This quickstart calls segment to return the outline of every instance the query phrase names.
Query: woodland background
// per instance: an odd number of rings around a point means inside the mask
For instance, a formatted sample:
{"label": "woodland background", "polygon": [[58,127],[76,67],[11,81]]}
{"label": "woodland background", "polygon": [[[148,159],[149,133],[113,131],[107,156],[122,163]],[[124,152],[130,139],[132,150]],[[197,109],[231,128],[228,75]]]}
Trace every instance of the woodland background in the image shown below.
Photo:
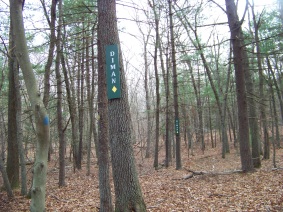
{"label": "woodland background", "polygon": [[[282,211],[282,149],[283,92],[282,69],[282,46],[283,2],[279,0],[274,2],[250,1],[245,4],[238,2],[238,14],[243,32],[242,44],[249,61],[249,69],[245,73],[245,80],[242,84],[246,89],[248,116],[249,123],[244,125],[238,121],[237,90],[231,38],[224,1],[174,1],[170,13],[167,1],[148,1],[137,3],[130,1],[118,0],[117,5],[118,24],[126,78],[131,116],[131,130],[134,136],[132,143],[135,153],[136,163],[143,194],[149,211],[175,211],[215,210],[219,211],[264,210]],[[49,151],[49,163],[47,183],[47,209],[63,211],[81,210],[94,211],[99,209],[99,201],[97,160],[98,124],[99,120],[97,94],[98,87],[97,46],[97,10],[96,1],[74,1],[64,0],[60,15],[53,1],[40,0],[35,2],[25,2],[24,15],[26,34],[32,66],[39,84],[40,93],[50,117],[51,144]],[[11,187],[23,189],[23,182],[29,187],[31,183],[31,171],[34,161],[36,137],[35,120],[29,101],[22,74],[18,66],[13,77],[9,70],[9,35],[10,27],[9,2],[0,1],[1,26],[0,67],[0,134],[1,157],[7,169],[8,176],[14,176],[16,169],[19,177],[10,177]],[[243,127],[249,130],[249,141],[252,158],[256,171],[247,174],[237,173],[241,168],[239,129]],[[1,192],[0,208],[12,211],[28,210],[29,200],[19,196],[23,191],[15,190],[15,199],[9,200],[5,192]],[[65,157],[59,159],[60,134],[57,129],[61,129],[64,135]],[[66,175],[58,177],[60,160],[65,160]],[[61,51],[55,44],[58,39],[58,26],[60,26]],[[64,56],[57,70],[56,57],[60,53]],[[19,174],[20,165],[25,166],[27,174]],[[178,129],[176,125],[176,103],[178,107]],[[58,188],[59,181],[66,182],[66,186]],[[58,101],[61,105],[61,115],[58,116]],[[74,155],[75,146],[79,147],[78,155]],[[176,142],[178,136],[180,143]],[[74,128],[73,121],[77,124]]]}

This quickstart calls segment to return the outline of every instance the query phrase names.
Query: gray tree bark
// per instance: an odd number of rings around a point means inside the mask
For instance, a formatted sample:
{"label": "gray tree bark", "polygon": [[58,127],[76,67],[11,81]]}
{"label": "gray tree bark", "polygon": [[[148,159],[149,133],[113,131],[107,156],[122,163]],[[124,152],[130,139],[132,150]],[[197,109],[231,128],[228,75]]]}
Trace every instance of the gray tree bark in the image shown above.
{"label": "gray tree bark", "polygon": [[6,168],[11,187],[13,189],[18,188],[20,183],[19,178],[19,161],[18,140],[18,132],[19,128],[17,120],[17,114],[20,109],[20,103],[18,102],[19,92],[19,85],[16,84],[20,82],[15,80],[19,70],[19,65],[14,50],[15,44],[14,28],[11,23],[10,28],[10,36],[9,47],[12,51],[8,59],[9,69],[9,82],[8,115],[8,128],[7,157],[7,161]]}
{"label": "gray tree bark", "polygon": [[[138,179],[132,145],[132,140],[131,120],[128,99],[125,74],[123,64],[121,49],[118,46],[119,50],[120,82],[121,86],[121,98],[108,100],[108,109],[109,127],[110,141],[112,165],[113,176],[116,200],[115,201],[115,211],[127,212],[130,211],[146,211],[146,207],[143,198],[140,186]],[[116,4],[115,0],[98,0],[98,39],[99,61],[99,69],[104,76],[106,72],[106,61],[105,46],[116,44],[119,46],[120,44],[117,26],[116,8]],[[107,116],[102,118],[107,119]]]}
{"label": "gray tree bark", "polygon": [[33,170],[33,179],[31,193],[31,200],[30,211],[45,211],[46,178],[47,174],[47,162],[49,143],[50,136],[49,133],[50,128],[49,119],[39,92],[38,85],[34,74],[32,68],[29,56],[27,45],[23,20],[22,9],[23,2],[16,0],[10,0],[10,12],[12,24],[14,29],[15,43],[15,48],[16,56],[18,60],[20,67],[22,71],[28,94],[32,110],[33,110],[36,122],[37,137],[36,156],[35,162]]}
{"label": "gray tree bark", "polygon": [[160,111],[159,113],[160,107],[160,102],[159,83],[158,66],[157,62],[158,54],[157,49],[158,51],[158,45],[160,36],[159,35],[159,16],[156,10],[157,10],[155,2],[155,0],[153,0],[150,4],[154,13],[155,40],[154,54],[153,58],[154,62],[155,84],[156,82],[155,89],[156,100],[155,117],[155,139],[154,158],[154,163],[153,165],[155,169],[158,169],[159,159],[159,130],[159,123]]}
{"label": "gray tree bark", "polygon": [[236,6],[234,0],[225,0],[226,6],[226,11],[230,30],[233,49],[235,74],[236,80],[237,101],[238,109],[239,132],[240,154],[241,158],[242,170],[246,172],[253,170],[253,166],[251,153],[249,141],[249,126],[248,117],[247,102],[245,82],[245,68],[248,68],[248,64],[245,63],[249,60],[246,58],[244,58],[244,52],[245,50],[243,41],[244,41],[243,33],[241,26],[242,22],[240,22],[238,17],[237,12]]}
{"label": "gray tree bark", "polygon": [[55,63],[55,69],[57,85],[57,126],[59,137],[59,186],[65,186],[65,134],[63,124],[62,102],[63,100],[62,80],[60,68],[61,60],[61,56],[63,48],[63,45],[61,44],[62,40],[62,34],[61,30],[62,26],[62,14],[63,16],[62,9],[62,0],[59,0],[58,6],[59,16],[58,24],[57,28],[56,53],[57,53]]}
{"label": "gray tree bark", "polygon": [[2,159],[0,159],[0,171],[2,175],[2,177],[4,184],[5,188],[7,192],[8,197],[10,198],[14,197],[14,195],[11,187],[10,182],[8,178],[8,176],[3,163]]}
{"label": "gray tree bark", "polygon": [[173,20],[172,6],[172,2],[173,1],[169,0],[169,17],[170,27],[169,25],[170,31],[171,50],[172,56],[172,60],[173,80],[173,92],[174,104],[175,122],[176,125],[178,121],[178,127],[177,126],[175,130],[176,148],[176,168],[177,170],[182,168],[181,157],[181,146],[180,131],[178,128],[180,128],[179,111],[178,92],[178,86],[177,71],[175,49],[174,29]]}

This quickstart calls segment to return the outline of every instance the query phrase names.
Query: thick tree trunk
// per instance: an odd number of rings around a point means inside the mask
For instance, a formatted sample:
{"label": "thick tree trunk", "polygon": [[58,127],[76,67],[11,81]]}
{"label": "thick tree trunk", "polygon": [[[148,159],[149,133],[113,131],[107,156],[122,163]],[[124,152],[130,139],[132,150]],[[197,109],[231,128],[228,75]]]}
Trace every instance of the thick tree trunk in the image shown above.
{"label": "thick tree trunk", "polygon": [[32,109],[33,109],[36,122],[36,127],[38,139],[37,140],[36,157],[33,172],[34,173],[31,192],[31,202],[30,211],[45,211],[45,200],[46,186],[47,166],[47,162],[49,143],[50,136],[49,133],[50,127],[49,122],[49,118],[46,111],[42,101],[35,76],[33,72],[29,57],[25,35],[22,12],[22,2],[15,0],[10,0],[10,11],[12,24],[14,29],[15,37],[15,44],[16,56],[22,71]]}
{"label": "thick tree trunk", "polygon": [[107,19],[103,18],[108,16],[108,7],[106,2],[100,0],[98,3],[98,51],[98,113],[99,117],[98,124],[98,145],[97,147],[99,171],[99,179],[100,201],[100,210],[104,212],[108,212],[114,211],[111,195],[110,181],[109,176],[109,131],[108,108],[107,92],[106,81],[106,70],[105,66],[106,62],[105,47],[106,43],[105,28],[104,30],[105,25],[104,21]]}
{"label": "thick tree trunk", "polygon": [[[112,167],[116,201],[115,202],[115,211],[127,212],[128,211],[146,211],[146,207],[143,199],[141,190],[138,179],[132,145],[132,136],[130,110],[128,100],[125,74],[124,70],[121,50],[119,47],[120,42],[119,39],[117,26],[116,7],[115,0],[98,0],[98,40],[99,62],[99,70],[101,71],[101,75],[105,75],[106,71],[106,55],[105,50],[106,46],[115,44],[118,45],[119,53],[120,78],[121,90],[121,97],[117,99],[111,99],[108,103],[110,144],[111,150]],[[102,84],[106,82],[102,80]],[[102,118],[107,119],[107,116]]]}
{"label": "thick tree trunk", "polygon": [[245,49],[243,43],[244,38],[242,32],[241,23],[238,17],[236,7],[234,0],[225,0],[226,4],[226,8],[231,37],[233,49],[236,83],[237,99],[238,109],[239,131],[240,153],[241,157],[242,171],[253,171],[253,166],[251,153],[249,141],[249,126],[248,117],[247,102],[245,82],[245,70],[248,66],[248,64],[244,64],[249,60],[246,58],[244,58],[244,53]]}

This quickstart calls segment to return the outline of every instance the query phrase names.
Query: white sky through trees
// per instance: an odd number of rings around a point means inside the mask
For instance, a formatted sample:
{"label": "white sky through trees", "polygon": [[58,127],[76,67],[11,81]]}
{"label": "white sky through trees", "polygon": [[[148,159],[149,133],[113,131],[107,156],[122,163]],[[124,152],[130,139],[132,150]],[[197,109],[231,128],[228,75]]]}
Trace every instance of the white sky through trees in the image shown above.
{"label": "white sky through trees", "polygon": [[[150,27],[152,28],[151,33],[151,37],[148,49],[153,52],[154,39],[155,35],[154,28],[154,19],[149,20],[143,15],[147,12],[153,18],[152,10],[148,5],[148,0],[141,0],[137,1],[131,0],[116,0],[117,4],[117,8],[118,26],[120,30],[119,35],[124,57],[125,70],[127,71],[128,82],[130,87],[136,88],[137,84],[143,91],[143,55],[143,45],[141,33],[138,30],[136,21],[139,21],[140,25],[143,29],[143,33],[147,34]],[[25,26],[28,36],[34,36],[33,43],[29,43],[32,45],[39,46],[47,42],[47,37],[49,33],[45,17],[39,0],[26,0],[25,2],[26,6],[24,10],[25,22]],[[214,23],[227,22],[227,17],[221,9],[216,5],[211,3],[207,3],[207,0],[203,0],[203,6],[204,10],[200,16],[203,25],[213,24]],[[9,0],[0,0],[0,29],[1,41],[0,47],[4,52],[4,48],[3,41],[8,48],[9,20]],[[213,29],[221,38],[221,36],[229,38],[229,28],[227,24],[214,27],[201,27],[198,29],[199,37],[200,35],[205,43]],[[263,9],[267,10],[277,8],[277,0],[254,0],[255,8],[259,14]],[[44,63],[44,56],[40,55],[34,55],[32,58],[32,62],[36,62]],[[246,0],[239,0],[239,16],[241,19]],[[214,0],[220,5],[225,9],[225,0]],[[177,4],[181,7],[184,5],[185,0],[176,0]],[[165,16],[160,20],[164,27],[165,20]],[[188,1],[190,4],[197,5],[196,1]],[[167,9],[167,1],[163,1],[165,5],[163,10]],[[50,0],[46,0],[46,5],[50,6]],[[149,60],[153,60],[150,54],[148,56]],[[39,9],[35,9],[34,5],[38,5]],[[148,22],[152,22],[150,26],[148,26]],[[1,52],[1,57],[5,57]],[[245,20],[247,23],[247,14]]]}

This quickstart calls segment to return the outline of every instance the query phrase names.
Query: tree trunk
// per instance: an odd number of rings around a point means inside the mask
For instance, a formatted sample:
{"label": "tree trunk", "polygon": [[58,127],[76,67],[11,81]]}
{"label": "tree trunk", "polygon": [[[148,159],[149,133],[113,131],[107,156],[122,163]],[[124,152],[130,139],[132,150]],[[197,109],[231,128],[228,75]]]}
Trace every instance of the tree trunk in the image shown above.
{"label": "tree trunk", "polygon": [[84,87],[85,61],[85,50],[84,52],[85,44],[85,39],[86,39],[84,35],[85,35],[85,25],[83,22],[83,31],[82,36],[83,34],[82,52],[82,56],[80,64],[81,66],[81,71],[79,80],[80,86],[78,86],[78,89],[80,89],[80,93],[79,91],[78,96],[79,97],[80,94],[80,98],[78,98],[79,118],[79,141],[78,158],[77,165],[78,169],[81,169],[83,157],[83,152],[82,150],[83,146],[84,124]]}
{"label": "tree trunk", "polygon": [[90,81],[91,76],[95,75],[93,74],[95,73],[91,73],[90,64],[90,58],[91,60],[89,53],[89,42],[90,38],[88,36],[86,39],[86,50],[85,48],[86,54],[86,77],[87,95],[87,100],[89,109],[88,113],[89,111],[88,117],[89,115],[89,123],[87,145],[87,176],[91,175],[90,174],[91,152],[91,143],[93,131],[92,130],[94,120],[94,108],[93,104],[94,100],[94,96],[92,95],[94,91],[90,89],[92,88],[91,83],[95,83]]}
{"label": "tree trunk", "polygon": [[159,19],[156,9],[155,1],[153,0],[153,6],[152,8],[154,13],[155,25],[155,38],[154,57],[154,68],[156,84],[155,90],[156,98],[156,102],[155,121],[155,140],[154,159],[154,168],[158,170],[159,160],[159,116],[160,101],[159,84],[158,65],[157,63],[158,55],[157,56],[159,33]]}
{"label": "tree trunk", "polygon": [[[248,98],[248,103],[249,113],[250,119],[249,117],[251,139],[252,141],[252,152],[253,164],[255,168],[259,168],[261,166],[259,142],[260,142],[258,122],[257,110],[254,98],[255,97],[254,88],[254,84],[252,78],[252,72],[248,68],[245,73],[246,83],[247,90],[250,91],[247,93],[251,95]],[[262,67],[260,54],[259,39],[258,34],[259,26],[255,19],[254,8],[252,7],[253,20],[254,28],[254,38],[256,42],[256,47],[257,63],[259,71],[260,72],[262,72]],[[260,96],[262,95],[261,86],[260,87]],[[246,52],[244,52],[246,58],[248,57]],[[259,105],[264,104],[262,101]],[[261,107],[260,105],[260,109],[262,109]]]}
{"label": "tree trunk", "polygon": [[141,27],[139,25],[139,30],[142,34],[143,38],[144,56],[144,84],[145,94],[146,108],[147,130],[146,145],[146,149],[145,158],[150,158],[152,151],[152,142],[151,133],[152,129],[151,118],[151,107],[150,103],[149,86],[148,80],[149,78],[149,73],[148,54],[148,50],[147,48],[150,36],[150,32],[148,35],[143,34],[143,31]]}
{"label": "tree trunk", "polygon": [[170,30],[171,44],[172,60],[173,80],[174,106],[175,116],[175,128],[176,148],[176,168],[177,170],[182,168],[181,159],[181,143],[179,125],[180,127],[179,112],[178,92],[178,88],[177,69],[176,62],[175,49],[174,30],[173,19],[172,6],[172,2],[173,1],[169,0],[169,6]]}
{"label": "tree trunk", "polygon": [[20,161],[21,181],[21,195],[24,196],[27,194],[27,177],[26,166],[25,153],[23,145],[23,140],[22,121],[21,117],[22,115],[22,106],[21,99],[20,88],[19,69],[17,68],[14,73],[14,77],[16,88],[16,94],[15,94],[17,101],[16,106],[17,104],[16,117],[16,121],[17,131],[16,135],[17,137],[18,149]]}
{"label": "tree trunk", "polygon": [[[49,108],[48,107],[50,96],[50,79],[51,67],[53,63],[54,56],[54,52],[56,40],[55,30],[56,14],[56,5],[58,1],[56,0],[52,0],[51,2],[50,15],[50,19],[48,15],[48,14],[44,0],[40,0],[41,3],[44,11],[44,14],[48,23],[50,29],[49,42],[49,47],[47,61],[44,68],[45,69],[44,76],[44,86],[43,97],[43,101],[45,108]],[[53,151],[52,146],[52,141],[50,140],[49,150],[48,155],[48,161],[50,161],[51,155]]]}
{"label": "tree trunk", "polygon": [[31,192],[31,202],[30,211],[45,211],[46,175],[47,177],[47,162],[49,143],[50,136],[49,133],[50,128],[48,116],[42,101],[35,76],[33,72],[29,57],[25,35],[25,31],[23,22],[22,9],[23,5],[21,1],[14,0],[10,0],[10,11],[11,19],[15,35],[15,49],[17,58],[22,71],[32,109],[33,109],[36,122],[36,127],[38,139],[37,140],[36,157],[33,172],[34,173]]}
{"label": "tree trunk", "polygon": [[247,172],[253,170],[253,166],[251,153],[249,141],[249,126],[248,119],[247,102],[245,82],[245,68],[248,68],[248,64],[244,64],[249,60],[246,58],[244,58],[244,53],[245,49],[243,43],[244,38],[241,26],[242,23],[239,20],[237,13],[236,6],[234,0],[225,0],[228,20],[230,30],[233,49],[236,84],[237,98],[238,110],[239,132],[240,152],[241,158],[242,170]]}
{"label": "tree trunk", "polygon": [[15,38],[14,34],[15,29],[11,23],[10,28],[10,35],[9,48],[12,50],[9,59],[8,57],[9,65],[9,87],[8,110],[8,131],[7,165],[6,169],[10,183],[12,189],[19,187],[20,182],[19,181],[19,161],[18,140],[18,136],[17,136],[19,128],[17,120],[17,115],[20,109],[20,105],[18,101],[19,97],[19,85],[19,81],[16,81],[16,76],[18,73],[19,68],[14,49],[15,45]]}
{"label": "tree trunk", "polygon": [[[280,148],[280,139],[279,126],[279,122],[277,113],[276,106],[275,96],[273,88],[273,83],[271,82],[275,82],[275,88],[277,92],[276,79],[274,75],[274,73],[271,66],[268,56],[266,56],[266,58],[268,69],[269,83],[271,95],[273,103],[272,102],[273,106],[274,120],[275,123],[274,123],[276,130],[276,142],[277,148]],[[280,94],[278,97],[280,98]],[[271,76],[272,74],[272,78]]]}
{"label": "tree trunk", "polygon": [[13,198],[14,196],[10,183],[10,181],[9,181],[7,173],[3,163],[2,159],[0,159],[0,171],[2,175],[2,177],[6,191],[7,191],[7,194],[9,198]]}
{"label": "tree trunk", "polygon": [[78,142],[79,138],[78,133],[78,118],[77,111],[75,103],[75,96],[74,92],[72,92],[71,84],[68,76],[68,72],[64,56],[62,53],[61,58],[62,69],[63,71],[65,84],[66,86],[67,99],[69,108],[70,117],[71,121],[72,135],[72,142],[71,142],[73,154],[73,170],[75,171],[76,168],[78,168],[76,162],[77,162],[78,150]]}
{"label": "tree trunk", "polygon": [[62,0],[59,0],[58,8],[59,14],[59,18],[57,30],[57,37],[56,44],[57,54],[55,64],[55,68],[57,84],[57,126],[59,137],[59,185],[60,187],[65,186],[65,136],[63,124],[62,103],[63,98],[62,93],[63,93],[62,88],[62,81],[60,69],[60,65],[62,50],[62,46],[61,42],[62,38],[61,28],[62,24]]}
{"label": "tree trunk", "polygon": [[41,0],[41,4],[42,4],[47,21],[49,25],[50,31],[50,33],[49,38],[50,38],[47,62],[45,66],[44,83],[44,87],[43,102],[46,108],[48,107],[49,100],[50,94],[50,73],[51,67],[53,62],[55,45],[56,39],[55,31],[56,13],[56,8],[57,0],[52,0],[51,5],[50,14],[50,18],[49,18],[45,4],[43,0]]}
{"label": "tree trunk", "polygon": [[[222,150],[222,157],[225,157],[225,153],[229,153],[229,148],[227,134],[226,126],[225,115],[223,111],[223,107],[225,110],[225,108],[220,100],[221,98],[220,94],[217,90],[214,82],[212,73],[207,61],[203,52],[203,48],[200,42],[200,40],[197,33],[197,29],[194,29],[190,23],[186,18],[180,17],[180,15],[178,15],[179,20],[181,21],[190,39],[194,46],[198,51],[202,60],[204,67],[210,83],[212,89],[215,97],[218,108],[220,119],[221,129],[223,149]],[[191,38],[190,34],[190,30],[194,32],[195,39]],[[204,143],[203,139],[202,142],[203,143]],[[226,97],[222,98],[225,99]]]}
{"label": "tree trunk", "polygon": [[[125,74],[124,70],[121,50],[119,47],[120,42],[119,39],[117,26],[116,7],[115,0],[98,0],[98,39],[99,61],[99,69],[102,73],[98,75],[105,75],[106,71],[106,57],[105,50],[106,46],[115,44],[118,46],[119,52],[120,79],[121,89],[121,96],[122,97],[108,100],[108,111],[111,154],[113,176],[116,200],[115,203],[115,211],[127,212],[128,211],[146,211],[146,207],[143,199],[135,165],[134,155],[132,146],[132,136],[130,110],[128,100]],[[105,84],[105,80],[100,83]],[[100,117],[106,119],[108,117]]]}

